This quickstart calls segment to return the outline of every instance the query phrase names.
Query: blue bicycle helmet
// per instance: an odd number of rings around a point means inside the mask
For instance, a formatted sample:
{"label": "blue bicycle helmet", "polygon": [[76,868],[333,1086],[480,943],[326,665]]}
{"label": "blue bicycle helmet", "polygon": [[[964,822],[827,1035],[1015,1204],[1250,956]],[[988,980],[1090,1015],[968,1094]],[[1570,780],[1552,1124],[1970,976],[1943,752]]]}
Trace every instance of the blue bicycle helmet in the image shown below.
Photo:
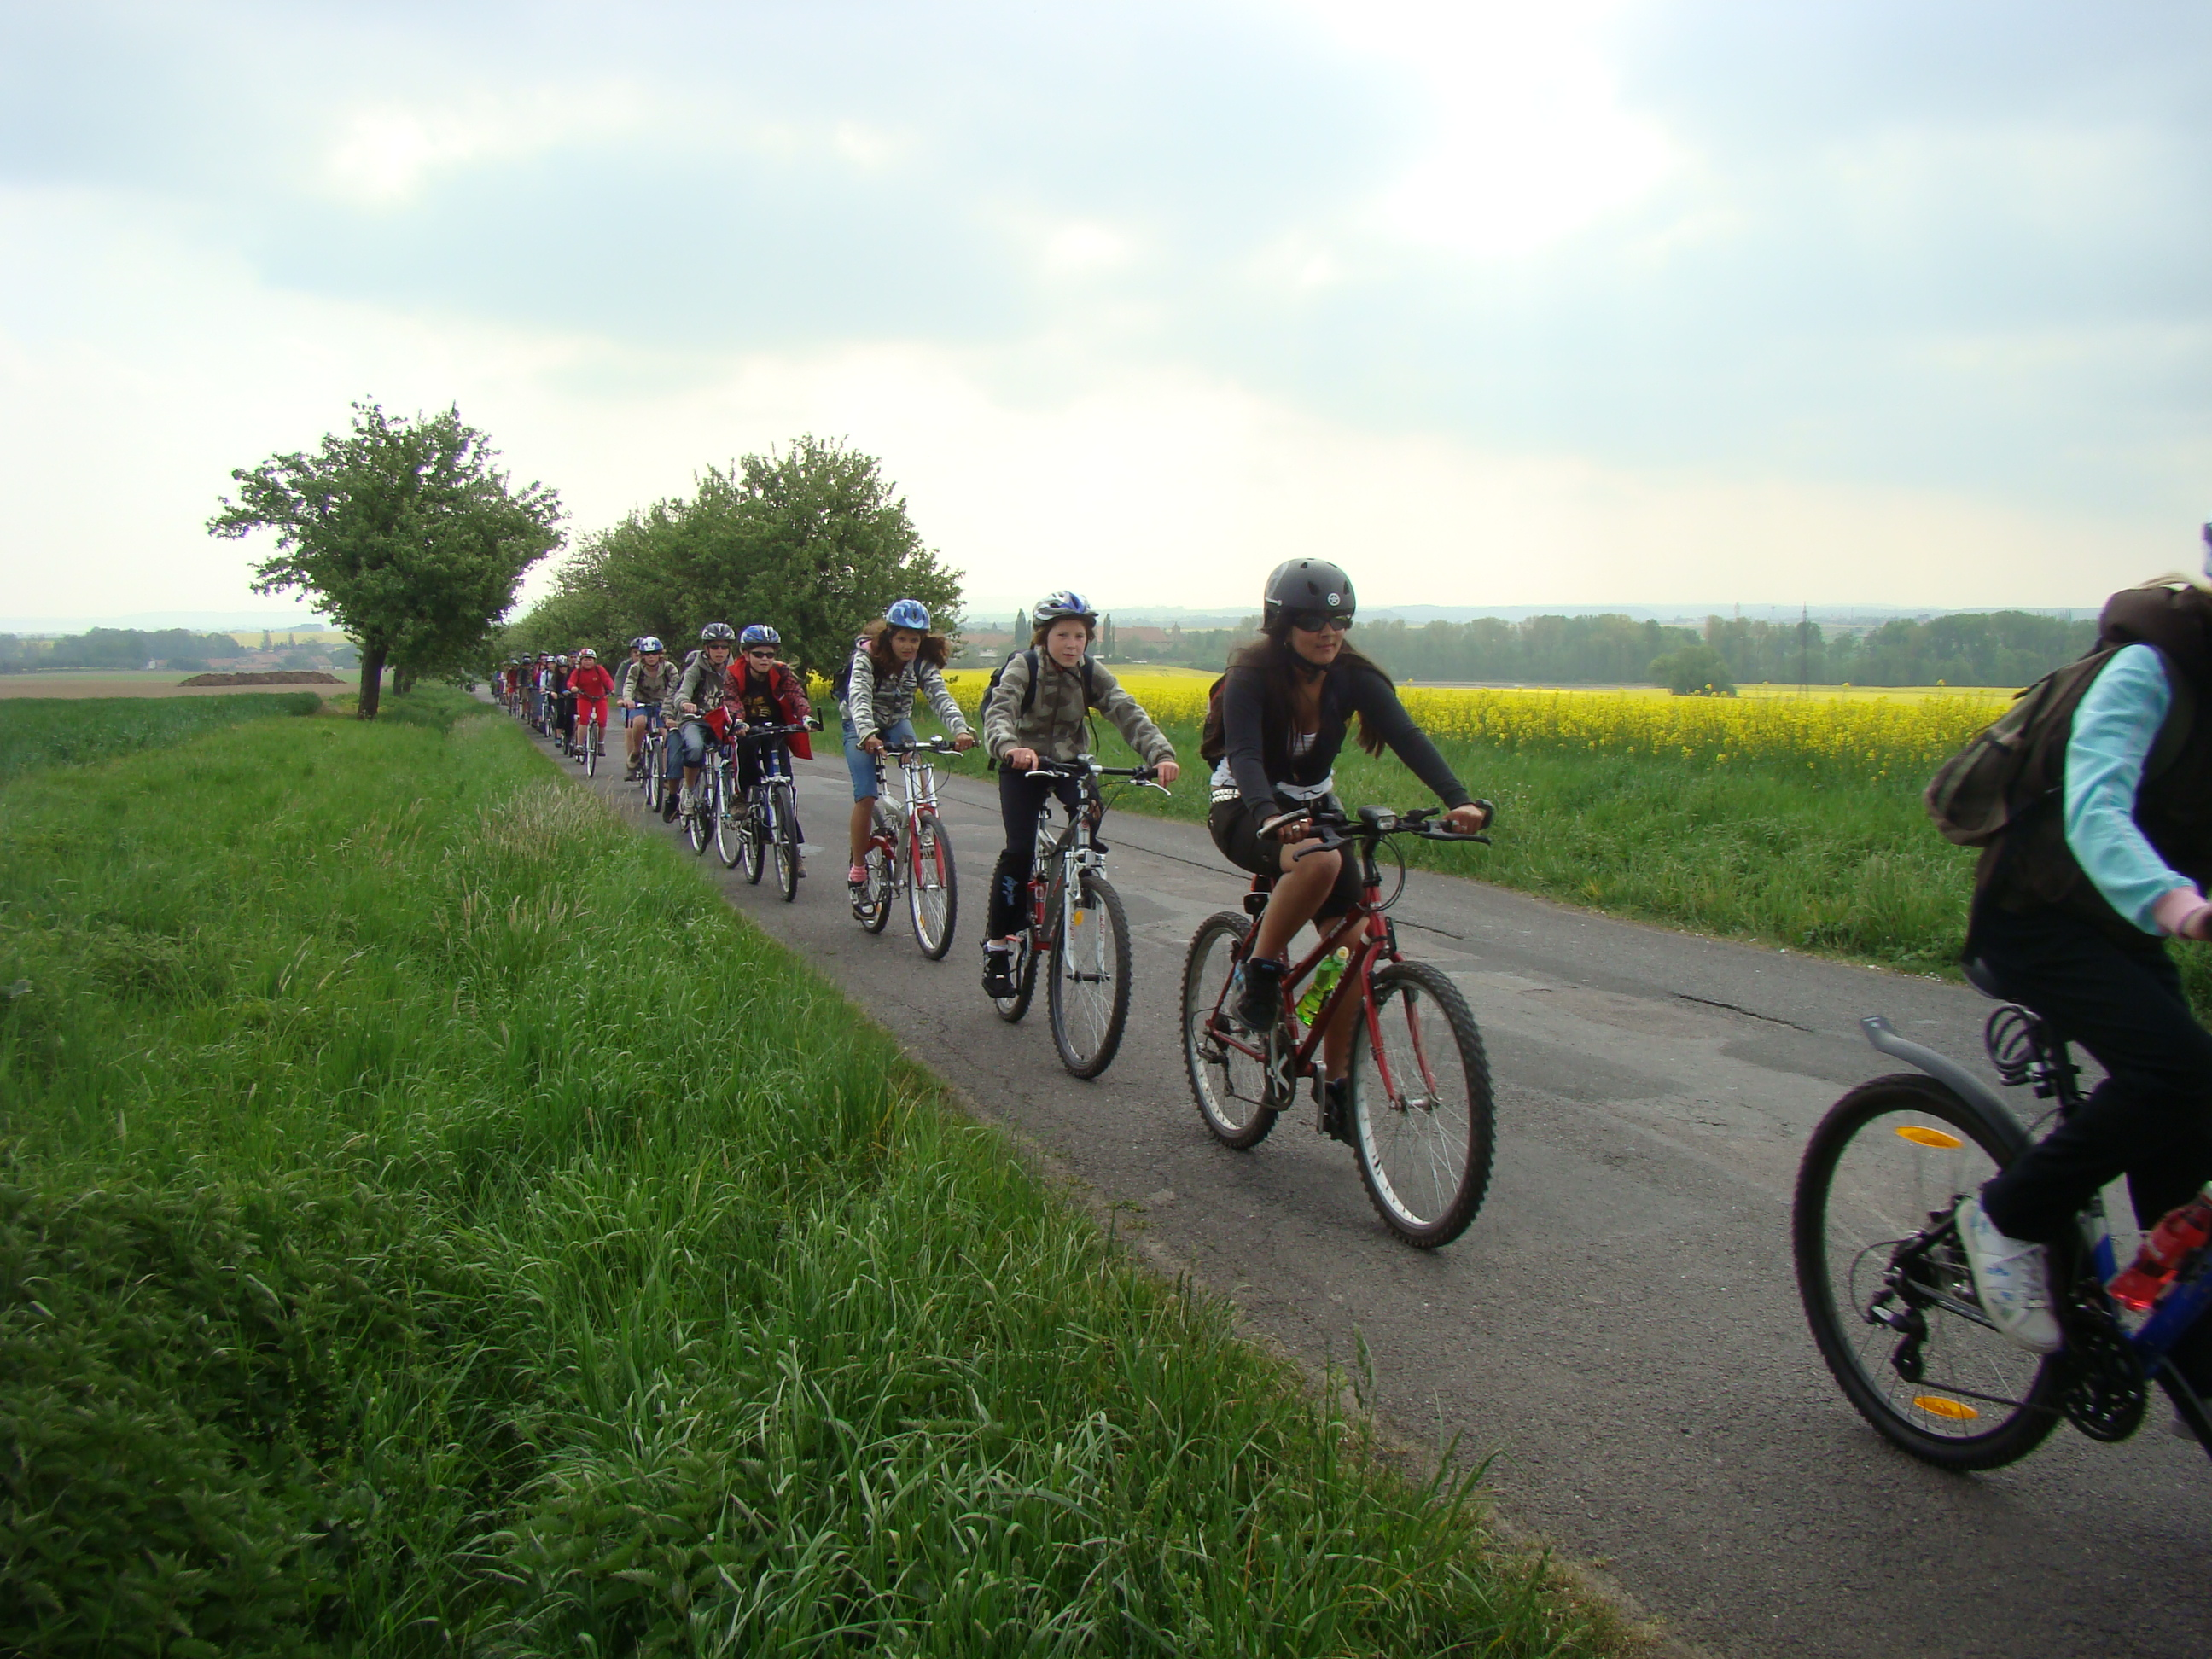
{"label": "blue bicycle helmet", "polygon": [[657,636],[647,635],[640,638],[636,643],[636,647],[641,654],[663,653],[665,650],[662,642]]}
{"label": "blue bicycle helmet", "polygon": [[928,610],[918,600],[905,599],[893,603],[885,611],[885,620],[893,627],[927,633],[932,625]]}
{"label": "blue bicycle helmet", "polygon": [[757,646],[778,646],[781,643],[780,634],[771,625],[756,623],[747,626],[739,636],[741,648],[749,649]]}
{"label": "blue bicycle helmet", "polygon": [[1070,618],[1081,620],[1095,629],[1099,622],[1097,614],[1079,594],[1069,590],[1061,590],[1050,594],[1034,607],[1031,613],[1033,623],[1039,627],[1046,627],[1057,621]]}

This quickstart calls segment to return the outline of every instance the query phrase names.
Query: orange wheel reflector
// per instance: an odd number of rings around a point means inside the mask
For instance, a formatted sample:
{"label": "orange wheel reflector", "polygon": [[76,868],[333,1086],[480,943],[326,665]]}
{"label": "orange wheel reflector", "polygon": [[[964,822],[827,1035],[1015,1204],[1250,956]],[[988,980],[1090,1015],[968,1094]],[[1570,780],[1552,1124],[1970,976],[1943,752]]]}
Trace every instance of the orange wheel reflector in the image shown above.
{"label": "orange wheel reflector", "polygon": [[1899,1137],[1922,1146],[1934,1149],[1957,1150],[1966,1144],[1960,1137],[1942,1130],[1918,1125],[1907,1125],[1898,1127],[1895,1132]]}
{"label": "orange wheel reflector", "polygon": [[1087,911],[1078,909],[1072,914],[1071,927],[1079,927],[1085,924],[1087,915]]}
{"label": "orange wheel reflector", "polygon": [[1914,1407],[1932,1416],[1954,1421],[1970,1421],[1978,1419],[1979,1415],[1978,1409],[1963,1402],[1942,1397],[1922,1395],[1913,1397],[1911,1402]]}

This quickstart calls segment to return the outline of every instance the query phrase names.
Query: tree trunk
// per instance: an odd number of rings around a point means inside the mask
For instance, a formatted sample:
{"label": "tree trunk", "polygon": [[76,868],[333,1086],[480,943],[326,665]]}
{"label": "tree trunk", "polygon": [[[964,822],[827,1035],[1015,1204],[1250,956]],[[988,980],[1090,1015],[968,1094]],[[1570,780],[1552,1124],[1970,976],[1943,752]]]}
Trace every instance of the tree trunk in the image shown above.
{"label": "tree trunk", "polygon": [[373,721],[377,716],[380,696],[382,672],[388,655],[388,647],[381,642],[364,639],[361,647],[360,690],[357,706],[357,719]]}
{"label": "tree trunk", "polygon": [[417,676],[412,668],[404,665],[396,665],[393,671],[393,690],[396,696],[405,696],[411,692],[416,681]]}

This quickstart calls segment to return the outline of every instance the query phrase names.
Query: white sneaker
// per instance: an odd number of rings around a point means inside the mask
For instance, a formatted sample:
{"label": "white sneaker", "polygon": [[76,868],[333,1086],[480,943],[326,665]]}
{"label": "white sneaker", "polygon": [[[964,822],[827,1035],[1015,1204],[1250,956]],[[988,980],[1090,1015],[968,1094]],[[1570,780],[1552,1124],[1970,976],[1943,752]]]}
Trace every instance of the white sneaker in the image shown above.
{"label": "white sneaker", "polygon": [[690,816],[696,811],[697,801],[696,787],[687,785],[682,787],[680,793],[679,811],[682,815]]}
{"label": "white sneaker", "polygon": [[2063,1334],[2052,1308],[2045,1247],[2003,1235],[1984,1214],[1978,1199],[1969,1198],[1959,1204],[1955,1218],[1977,1293],[1984,1309],[2002,1332],[2021,1346],[2036,1353],[2051,1354],[2063,1347]]}

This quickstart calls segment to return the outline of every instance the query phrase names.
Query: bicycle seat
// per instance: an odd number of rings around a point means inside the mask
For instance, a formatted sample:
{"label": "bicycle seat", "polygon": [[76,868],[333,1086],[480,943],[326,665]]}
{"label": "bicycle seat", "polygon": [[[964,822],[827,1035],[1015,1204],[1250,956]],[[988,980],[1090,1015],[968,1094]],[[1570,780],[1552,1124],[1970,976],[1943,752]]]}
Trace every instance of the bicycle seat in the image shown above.
{"label": "bicycle seat", "polygon": [[1255,874],[1244,898],[1243,908],[1248,915],[1256,917],[1261,915],[1267,908],[1275,878],[1273,875]]}
{"label": "bicycle seat", "polygon": [[2002,988],[1994,972],[1986,963],[1978,957],[1962,960],[1962,971],[1968,982],[1991,1000],[2000,1001],[2011,1001]]}

